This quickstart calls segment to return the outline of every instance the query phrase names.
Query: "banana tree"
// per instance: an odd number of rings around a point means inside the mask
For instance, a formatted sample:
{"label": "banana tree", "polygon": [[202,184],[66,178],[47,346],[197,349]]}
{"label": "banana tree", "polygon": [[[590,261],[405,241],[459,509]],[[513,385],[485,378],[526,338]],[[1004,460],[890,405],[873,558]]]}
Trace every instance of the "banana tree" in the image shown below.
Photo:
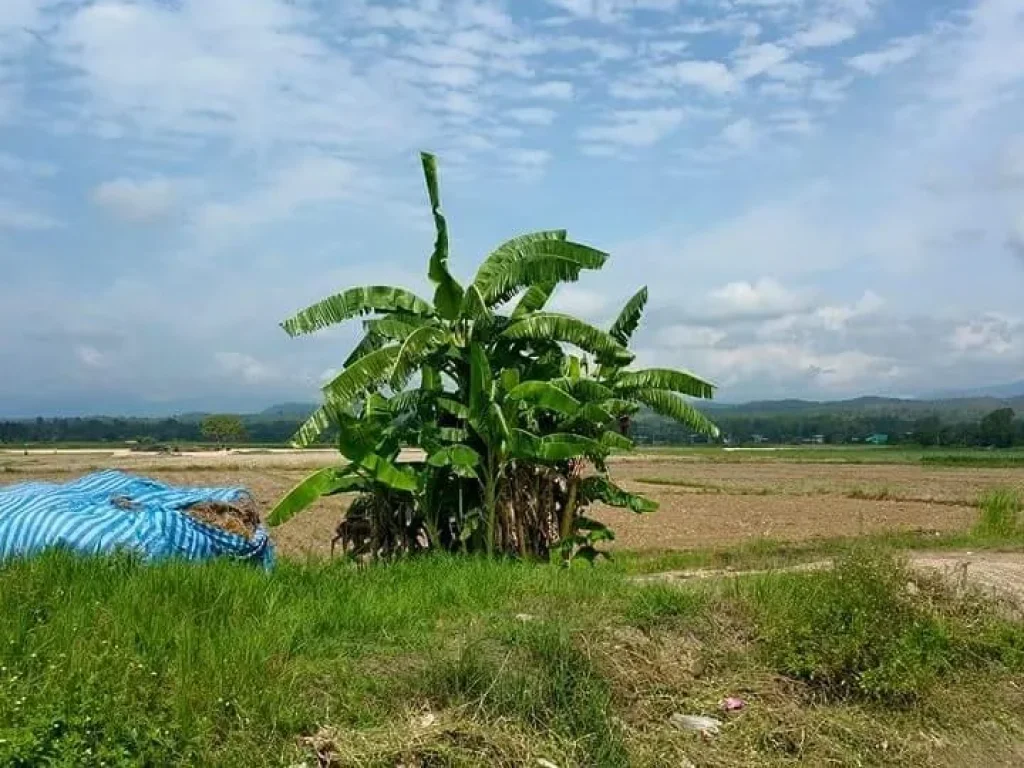
{"label": "banana tree", "polygon": [[[430,300],[391,285],[350,288],[300,311],[281,325],[293,337],[362,317],[365,335],[345,361],[342,371],[323,387],[324,402],[297,431],[294,443],[307,446],[331,426],[338,428],[340,453],[350,462],[345,468],[316,473],[294,489],[272,512],[271,524],[281,524],[323,494],[354,490],[407,494],[421,515],[432,545],[541,555],[557,542],[570,542],[581,551],[609,534],[577,512],[597,500],[647,512],[653,505],[615,486],[607,479],[604,461],[610,451],[632,447],[617,427],[643,404],[691,425],[695,429],[713,433],[713,426],[680,396],[711,397],[712,386],[690,374],[660,369],[632,370],[628,341],[638,325],[647,294],[645,290],[633,297],[607,332],[572,316],[545,311],[558,284],[577,280],[585,270],[599,269],[607,259],[606,253],[568,239],[564,229],[536,232],[510,239],[486,256],[472,280],[463,285],[449,271],[448,223],[441,208],[435,159],[424,153],[422,162],[436,234],[427,272],[435,290]],[[414,468],[397,464],[400,445],[423,449],[426,459]],[[581,479],[581,468],[591,463],[599,477]]]}

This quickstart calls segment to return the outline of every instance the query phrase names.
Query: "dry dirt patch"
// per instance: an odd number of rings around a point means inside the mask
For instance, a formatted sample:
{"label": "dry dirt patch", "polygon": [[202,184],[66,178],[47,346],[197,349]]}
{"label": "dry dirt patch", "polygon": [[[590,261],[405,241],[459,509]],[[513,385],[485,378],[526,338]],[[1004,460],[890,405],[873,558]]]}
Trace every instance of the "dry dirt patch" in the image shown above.
{"label": "dry dirt patch", "polygon": [[787,541],[862,535],[893,531],[951,532],[969,529],[977,511],[971,507],[912,502],[872,501],[829,496],[794,496],[778,495],[758,496],[719,494],[713,495],[681,494],[654,487],[644,487],[644,491],[662,504],[655,514],[638,517],[622,510],[603,508],[594,515],[616,531],[615,548],[626,550],[672,550],[738,544],[764,538]]}
{"label": "dry dirt patch", "polygon": [[[665,550],[734,545],[765,537],[793,541],[894,531],[958,532],[970,528],[976,511],[956,499],[973,499],[992,486],[1024,486],[1024,471],[1013,469],[947,469],[910,466],[716,463],[674,457],[636,458],[612,460],[612,475],[629,488],[645,492],[662,504],[658,513],[640,517],[614,509],[598,509],[595,515],[615,528],[618,538],[614,546],[623,550]],[[245,486],[253,495],[261,516],[311,470],[337,462],[337,454],[326,451],[211,452],[174,456],[77,451],[52,454],[0,453],[0,484],[42,479],[65,481],[97,469],[116,468],[180,485]],[[349,500],[344,496],[324,500],[271,533],[281,554],[288,557],[327,556],[334,528]],[[846,498],[843,493],[850,488],[887,487],[902,496],[936,499],[935,503]],[[648,485],[636,480],[651,477],[717,485],[714,493],[694,492],[683,487]],[[769,492],[752,496],[751,489]]]}

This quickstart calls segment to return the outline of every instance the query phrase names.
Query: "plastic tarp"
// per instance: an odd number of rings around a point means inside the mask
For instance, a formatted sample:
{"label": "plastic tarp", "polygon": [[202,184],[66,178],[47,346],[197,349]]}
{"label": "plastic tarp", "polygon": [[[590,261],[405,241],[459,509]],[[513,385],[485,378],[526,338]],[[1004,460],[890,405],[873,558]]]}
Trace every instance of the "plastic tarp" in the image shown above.
{"label": "plastic tarp", "polygon": [[249,561],[269,568],[274,562],[273,546],[264,527],[258,527],[251,538],[231,533],[193,518],[182,510],[195,504],[205,502],[237,503],[249,498],[245,488],[194,488],[176,487],[117,471],[104,471],[64,484],[29,482],[0,487],[0,561],[60,547],[86,554],[106,554],[125,549],[148,560],[179,558],[200,561],[221,557]]}

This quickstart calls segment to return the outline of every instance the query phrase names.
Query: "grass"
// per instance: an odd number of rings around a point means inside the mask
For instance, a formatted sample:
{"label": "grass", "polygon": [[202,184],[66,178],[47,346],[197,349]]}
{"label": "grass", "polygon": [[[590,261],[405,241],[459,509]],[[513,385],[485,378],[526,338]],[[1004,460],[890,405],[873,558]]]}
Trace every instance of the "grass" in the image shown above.
{"label": "grass", "polygon": [[[562,766],[680,765],[683,757],[711,765],[783,765],[794,761],[887,764],[878,747],[881,732],[904,765],[933,764],[945,745],[980,744],[977,723],[985,723],[985,748],[1008,749],[1024,740],[1019,719],[1007,716],[1024,704],[1014,681],[1024,670],[1024,629],[992,612],[983,600],[960,601],[937,585],[910,596],[900,564],[886,557],[851,555],[835,573],[779,574],[688,589],[631,581],[629,564],[563,569],[478,560],[424,559],[358,570],[342,564],[282,564],[269,575],[230,563],[142,565],[129,559],[86,560],[55,554],[0,567],[0,765],[314,765],[536,765],[540,759]],[[714,714],[718,698],[735,693],[751,703],[707,743],[670,725],[672,713]]]}
{"label": "grass", "polygon": [[1014,467],[1024,466],[1024,449],[942,448],[925,448],[906,446],[865,446],[843,445],[801,446],[772,446],[764,448],[748,448],[728,449],[716,446],[642,446],[637,447],[637,454],[654,457],[660,456],[681,458],[704,462],[737,463],[886,464],[925,464],[943,466]]}
{"label": "grass", "polygon": [[1024,504],[1019,493],[1012,489],[997,489],[988,492],[979,501],[980,515],[973,532],[976,537],[983,539],[1020,537],[1024,530],[1022,530],[1021,512]]}
{"label": "grass", "polygon": [[1024,467],[1024,454],[1017,450],[1002,450],[996,451],[980,450],[978,451],[966,451],[954,453],[940,453],[923,455],[920,460],[924,464],[931,465],[955,467],[1007,468]]}
{"label": "grass", "polygon": [[[827,698],[865,698],[891,705],[905,705],[921,698],[943,678],[974,673],[991,663],[1006,664],[1008,670],[1024,670],[1024,629],[991,617],[976,623],[977,616],[965,621],[965,605],[920,600],[906,588],[921,579],[900,562],[873,548],[860,548],[839,558],[835,567],[809,578],[794,573],[756,580],[749,588],[737,587],[754,614],[754,623],[767,662],[778,672],[812,684],[816,693]],[[996,637],[1008,629],[1014,633],[1014,639],[1005,643]]]}

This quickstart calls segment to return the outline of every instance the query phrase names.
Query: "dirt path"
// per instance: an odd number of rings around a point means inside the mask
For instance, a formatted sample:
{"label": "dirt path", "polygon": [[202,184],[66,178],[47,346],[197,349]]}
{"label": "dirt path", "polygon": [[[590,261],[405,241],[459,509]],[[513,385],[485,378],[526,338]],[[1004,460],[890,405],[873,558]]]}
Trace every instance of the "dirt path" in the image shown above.
{"label": "dirt path", "polygon": [[[920,571],[937,573],[949,581],[958,589],[975,587],[996,596],[1009,599],[1024,608],[1024,553],[956,551],[943,552],[909,552],[906,556],[911,567]],[[678,583],[728,577],[760,575],[783,572],[803,572],[823,569],[831,565],[831,560],[820,560],[777,569],[737,571],[733,570],[709,569],[664,572],[639,576],[635,580],[642,583]]]}

